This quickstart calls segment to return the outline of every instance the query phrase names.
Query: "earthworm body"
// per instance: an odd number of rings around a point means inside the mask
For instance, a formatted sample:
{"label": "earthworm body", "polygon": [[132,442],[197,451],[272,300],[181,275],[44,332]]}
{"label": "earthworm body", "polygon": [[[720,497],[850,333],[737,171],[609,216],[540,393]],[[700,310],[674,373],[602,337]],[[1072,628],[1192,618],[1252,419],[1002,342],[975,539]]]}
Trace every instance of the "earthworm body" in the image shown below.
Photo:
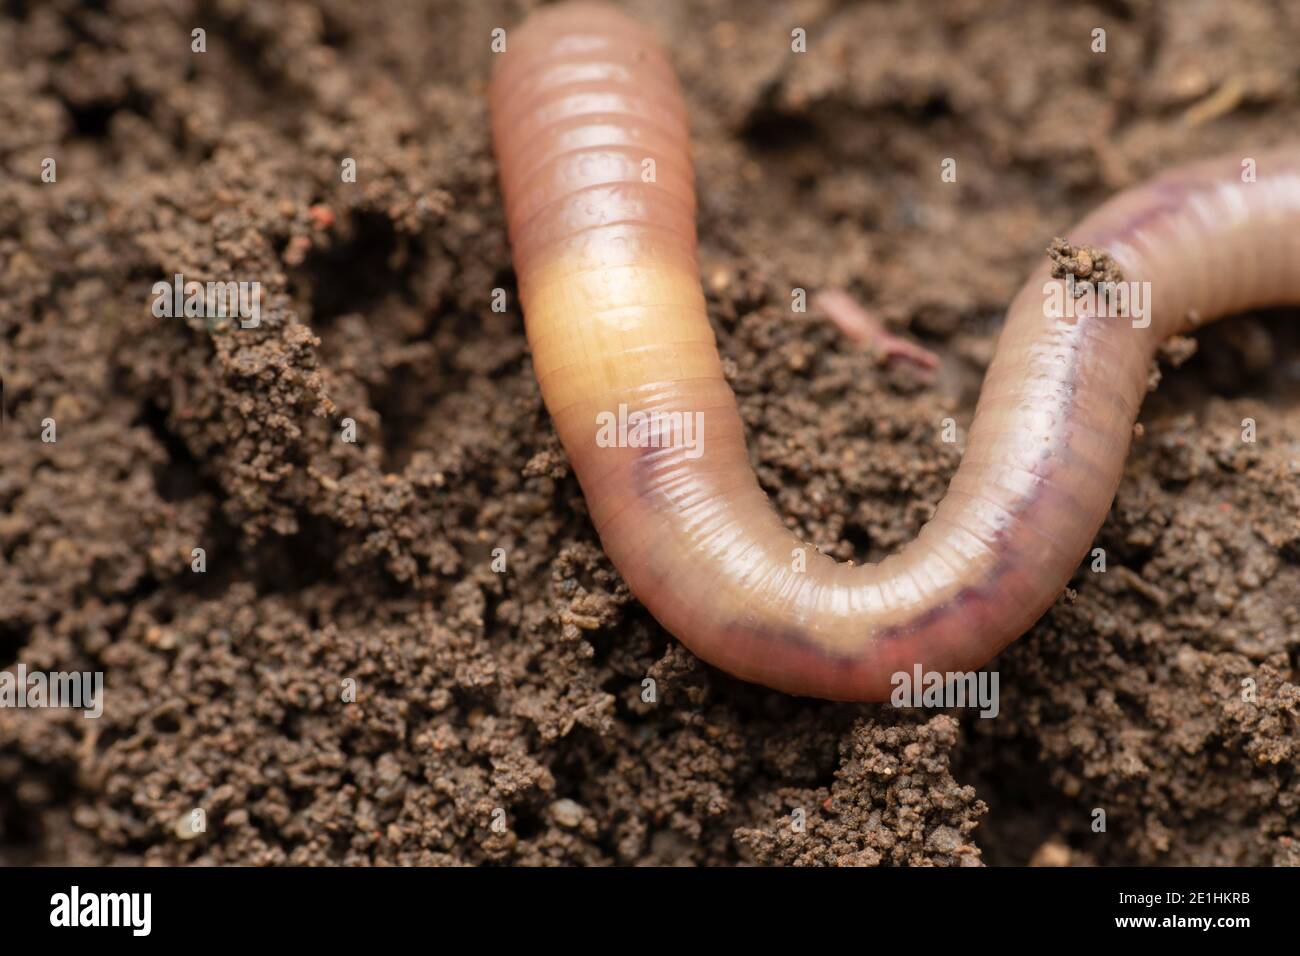
{"label": "earthworm body", "polygon": [[1113,500],[1156,347],[1164,339],[1224,314],[1300,300],[1300,148],[1274,149],[1254,156],[1255,181],[1244,181],[1242,157],[1181,167],[1109,200],[1068,234],[1072,243],[1106,249],[1127,279],[1148,284],[1150,309],[1142,322],[1087,305],[1050,312],[1044,302],[1074,300],[1075,290],[1040,267],[1010,305],[959,467],[931,520],[903,550],[874,565],[840,564],[804,545],[783,525],[748,464],[741,417],[722,370],[698,275],[694,183],[686,107],[672,67],[647,31],[622,13],[601,6],[573,4],[543,9],[510,33],[490,86],[493,133],[527,333],[542,394],[583,490],[605,550],[636,596],[664,626],[699,656],[737,676],[791,693],[836,699],[887,700],[895,672],[976,670],[1032,625],[1058,597],[1093,540]]}

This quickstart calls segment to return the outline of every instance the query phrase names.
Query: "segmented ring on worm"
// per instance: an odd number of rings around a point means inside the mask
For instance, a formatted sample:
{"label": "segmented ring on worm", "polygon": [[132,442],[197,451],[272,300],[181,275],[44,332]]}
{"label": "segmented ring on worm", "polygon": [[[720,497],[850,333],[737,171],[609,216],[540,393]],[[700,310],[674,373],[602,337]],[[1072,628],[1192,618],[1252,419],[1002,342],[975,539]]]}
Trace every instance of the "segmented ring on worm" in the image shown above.
{"label": "segmented ring on worm", "polygon": [[[740,677],[789,692],[838,699],[886,700],[895,672],[975,670],[1028,629],[1059,596],[1098,531],[1115,494],[1155,349],[1164,339],[1210,319],[1247,309],[1300,301],[1300,147],[1277,148],[1253,156],[1257,176],[1244,182],[1241,156],[1179,168],[1111,199],[1067,234],[1073,243],[1107,249],[1128,281],[1150,283],[1150,322],[1138,324],[1101,311],[1047,315],[1043,304],[1057,282],[1043,266],[1012,301],[981,393],[963,459],[942,502],[912,543],[875,565],[847,565],[811,551],[805,564],[792,558],[803,546],[780,521],[749,466],[740,414],[722,369],[698,276],[694,183],[686,106],[669,60],[644,28],[617,11],[586,3],[544,9],[511,33],[491,89],[493,134],[528,337],[542,394],[583,490],[603,547],[636,596],[666,628],[702,658]],[[665,424],[672,442],[608,441],[611,421],[620,440],[634,416]]]}

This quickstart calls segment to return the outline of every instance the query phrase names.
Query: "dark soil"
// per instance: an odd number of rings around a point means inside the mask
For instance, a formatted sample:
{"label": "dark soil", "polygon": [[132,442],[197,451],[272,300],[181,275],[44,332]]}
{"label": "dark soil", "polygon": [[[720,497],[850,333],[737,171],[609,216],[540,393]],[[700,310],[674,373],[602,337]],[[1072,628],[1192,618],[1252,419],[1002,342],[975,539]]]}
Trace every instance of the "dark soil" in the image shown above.
{"label": "dark soil", "polygon": [[[66,710],[0,709],[0,863],[357,863],[1300,864],[1300,356],[1295,313],[1238,317],[1201,333],[1149,400],[1116,503],[1100,537],[1108,573],[1081,572],[1042,622],[1001,657],[998,718],[797,700],[732,680],[693,658],[634,601],[602,552],[537,391],[515,296],[485,112],[491,29],[520,22],[525,3],[422,3],[8,0],[0,5],[0,339],[5,417],[0,476],[0,668],[104,670],[108,701],[98,722]],[[915,3],[642,3],[627,4],[663,35],[682,76],[695,122],[703,282],[760,478],[797,534],[840,559],[874,560],[912,538],[942,495],[960,452],[936,439],[945,416],[967,426],[1005,305],[1054,237],[1109,194],[1185,159],[1273,145],[1300,129],[1300,5],[1293,2]],[[933,383],[855,349],[819,314],[791,315],[791,288],[842,288],[944,358]],[[186,278],[261,281],[261,327],[153,317],[151,285],[181,272]],[[790,53],[792,28],[807,29],[809,53]],[[206,29],[207,53],[191,53],[193,28]],[[495,287],[508,290],[509,311],[491,311]],[[57,160],[57,183],[40,181],[44,158]],[[340,181],[343,158],[356,159],[357,182]],[[943,159],[957,159],[957,183],[941,181]],[[187,827],[193,808],[206,811],[206,833]],[[56,419],[57,443],[41,442],[43,419]],[[1242,419],[1257,421],[1258,441],[1242,443]],[[1092,52],[1094,28],[1107,30],[1107,52]]]}

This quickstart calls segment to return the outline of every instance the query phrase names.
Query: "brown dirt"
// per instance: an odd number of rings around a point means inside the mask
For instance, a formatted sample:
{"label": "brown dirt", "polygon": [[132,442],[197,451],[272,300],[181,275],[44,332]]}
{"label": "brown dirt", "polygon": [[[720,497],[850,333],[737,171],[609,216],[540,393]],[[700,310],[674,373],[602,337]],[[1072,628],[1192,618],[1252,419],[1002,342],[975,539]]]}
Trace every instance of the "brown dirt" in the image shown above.
{"label": "brown dirt", "polygon": [[[1109,573],[1082,572],[1044,620],[1000,658],[1002,712],[996,720],[799,700],[736,682],[697,662],[646,615],[603,555],[537,392],[515,300],[484,110],[490,29],[520,21],[518,2],[297,3],[5,0],[0,11],[0,345],[7,415],[0,485],[0,667],[105,670],[109,701],[99,722],[58,710],[0,710],[0,863],[100,863],[1300,863],[1300,520],[1300,362],[1294,313],[1238,318],[1199,334],[1201,348],[1151,395],[1117,501],[1100,537]],[[966,425],[1004,306],[1051,239],[1108,194],[1183,159],[1275,143],[1300,126],[1300,7],[1293,3],[919,3],[670,4],[628,3],[666,37],[691,102],[696,132],[703,280],[760,479],[797,533],[838,558],[875,559],[912,537],[942,494],[960,453],[935,439],[946,415]],[[790,288],[841,288],[945,358],[933,385],[872,361],[816,315],[790,315]],[[266,296],[259,330],[151,316],[151,285],[174,274],[262,281]],[[208,832],[192,837],[177,824],[195,806],[208,812]],[[810,53],[789,53],[792,27],[808,29]],[[190,29],[207,28],[208,53],[190,53]],[[496,286],[510,290],[510,311],[490,311]],[[39,181],[45,156],[57,158],[57,184]],[[1107,29],[1108,53],[1090,52],[1093,28]],[[207,573],[190,572],[193,547],[207,549]],[[45,417],[57,419],[57,444],[38,438]],[[359,181],[341,183],[339,161],[351,156]],[[1240,441],[1244,417],[1257,420],[1259,442]],[[507,574],[490,569],[494,548],[507,550]],[[945,157],[957,159],[957,183],[939,177]],[[340,440],[344,418],[356,421],[358,442]]]}

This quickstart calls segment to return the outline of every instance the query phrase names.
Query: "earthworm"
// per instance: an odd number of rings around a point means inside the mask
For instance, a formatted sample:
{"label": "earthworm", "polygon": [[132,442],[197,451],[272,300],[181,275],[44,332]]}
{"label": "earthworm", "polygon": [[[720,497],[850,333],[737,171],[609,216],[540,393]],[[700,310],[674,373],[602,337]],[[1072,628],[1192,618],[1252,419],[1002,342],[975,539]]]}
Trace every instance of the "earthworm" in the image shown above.
{"label": "earthworm", "polygon": [[928,372],[938,367],[940,363],[937,355],[921,346],[889,331],[879,319],[863,308],[846,293],[835,288],[818,293],[813,303],[829,316],[854,342],[869,348],[887,359],[903,359]]}
{"label": "earthworm", "polygon": [[742,421],[707,318],[697,261],[694,178],[686,106],[672,66],[647,30],[617,11],[596,4],[545,7],[509,33],[507,51],[499,55],[490,90],[493,136],[527,335],[542,395],[581,486],[604,550],[642,604],[695,654],[732,674],[785,692],[845,700],[886,700],[898,672],[964,672],[981,667],[1032,625],[1061,594],[1100,527],[1117,489],[1155,349],[1163,339],[1224,314],[1300,300],[1300,148],[1294,146],[1176,168],[1108,200],[1067,235],[1075,246],[1107,250],[1126,282],[1150,283],[1145,319],[1094,303],[1043,264],[1011,302],[951,487],[913,542],[877,564],[842,564],[804,545],[777,516],[748,461]]}

